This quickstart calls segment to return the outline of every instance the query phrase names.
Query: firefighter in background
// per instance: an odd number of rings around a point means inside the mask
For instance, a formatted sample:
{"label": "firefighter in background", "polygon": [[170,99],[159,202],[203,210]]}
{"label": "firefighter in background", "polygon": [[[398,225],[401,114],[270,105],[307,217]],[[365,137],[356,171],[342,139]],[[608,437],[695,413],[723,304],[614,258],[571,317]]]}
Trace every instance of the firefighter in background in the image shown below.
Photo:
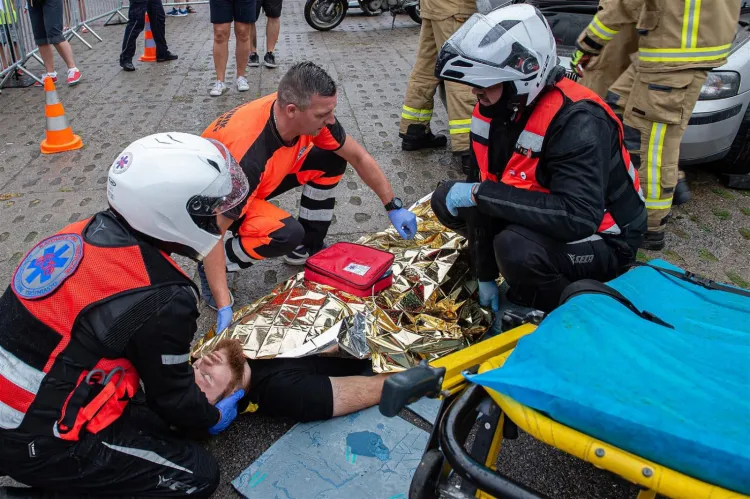
{"label": "firefighter in background", "polygon": [[[195,284],[167,254],[176,253],[200,261],[221,239],[216,217],[245,199],[249,182],[224,145],[184,133],[164,133],[146,137],[130,144],[110,166],[107,189],[109,209],[73,224],[36,244],[21,261],[0,301],[0,474],[42,490],[31,496],[28,489],[0,488],[0,497],[60,497],[62,493],[100,497],[111,495],[203,498],[210,496],[219,484],[219,464],[201,445],[170,432],[170,425],[186,431],[208,431],[215,434],[225,429],[237,414],[237,402],[245,392],[226,390],[209,401],[197,383],[227,383],[222,379],[199,379],[199,371],[188,364],[190,345],[197,328],[198,294]],[[132,401],[142,380],[146,402]]]}
{"label": "firefighter in background", "polygon": [[[477,10],[475,0],[422,0],[420,5],[422,21],[416,61],[411,73],[402,110],[399,135],[402,139],[402,149],[409,151],[427,148],[445,147],[447,139],[443,134],[434,135],[430,128],[434,104],[434,96],[441,81],[433,75],[438,53],[445,41]],[[471,92],[471,88],[457,83],[446,81],[445,86],[451,143],[453,154],[461,156],[466,169],[468,162],[471,115],[476,99]]]}
{"label": "firefighter in background", "polygon": [[580,74],[586,70],[593,57],[601,54],[604,49],[621,31],[635,26],[638,37],[638,51],[631,64],[609,88],[605,100],[624,121],[626,144],[634,162],[639,169],[649,215],[648,228],[642,247],[655,250],[664,248],[664,231],[678,183],[679,146],[709,69],[726,64],[740,12],[740,0],[719,0],[710,3],[691,0],[608,0],[600,3],[599,10],[589,25],[579,37],[571,65]]}
{"label": "firefighter in background", "polygon": [[602,99],[606,99],[610,87],[631,65],[632,59],[638,50],[638,37],[634,24],[625,26],[618,33],[604,48],[600,54],[590,59],[583,74],[578,82],[598,94]]}

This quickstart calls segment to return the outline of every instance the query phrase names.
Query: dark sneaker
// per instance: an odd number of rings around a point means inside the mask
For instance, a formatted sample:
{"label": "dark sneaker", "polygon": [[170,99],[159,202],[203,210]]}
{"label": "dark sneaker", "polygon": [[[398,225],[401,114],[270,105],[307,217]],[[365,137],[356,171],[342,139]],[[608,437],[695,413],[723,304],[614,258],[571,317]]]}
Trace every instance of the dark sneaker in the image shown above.
{"label": "dark sneaker", "polygon": [[273,68],[277,67],[277,66],[274,54],[271,52],[267,52],[264,57],[264,65],[269,68]]}
{"label": "dark sneaker", "polygon": [[664,249],[665,245],[665,231],[658,232],[648,231],[644,236],[643,240],[640,246],[640,248],[647,250],[654,250],[656,251]]}
{"label": "dark sneaker", "polygon": [[321,246],[316,248],[312,248],[301,245],[291,252],[283,257],[284,260],[287,264],[300,266],[305,264],[308,258],[328,246],[324,244]]}
{"label": "dark sneaker", "polygon": [[[218,310],[207,280],[203,264],[199,262],[198,267],[198,272],[201,283],[201,295],[203,299],[207,306],[213,310]],[[230,297],[231,301],[230,306],[234,306],[234,300],[233,296],[230,290]]]}
{"label": "dark sneaker", "polygon": [[251,53],[249,57],[248,64],[249,67],[259,67],[260,63],[259,62],[259,57],[257,53]]}
{"label": "dark sneaker", "polygon": [[168,52],[163,56],[161,57],[157,56],[157,62],[166,62],[175,60],[179,59],[177,55],[170,52]]}

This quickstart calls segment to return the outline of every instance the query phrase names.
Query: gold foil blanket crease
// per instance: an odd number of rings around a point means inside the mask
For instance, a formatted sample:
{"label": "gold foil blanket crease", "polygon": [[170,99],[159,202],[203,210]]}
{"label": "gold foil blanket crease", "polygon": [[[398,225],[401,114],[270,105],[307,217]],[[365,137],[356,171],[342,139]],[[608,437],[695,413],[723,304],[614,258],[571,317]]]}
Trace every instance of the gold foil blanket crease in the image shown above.
{"label": "gold foil blanket crease", "polygon": [[394,372],[414,366],[422,359],[432,360],[467,346],[487,331],[492,315],[480,307],[475,299],[476,283],[471,276],[465,254],[466,241],[463,237],[441,225],[431,210],[428,195],[410,209],[418,216],[418,232],[412,240],[403,240],[393,228],[361,238],[357,243],[388,251],[395,255],[393,266],[393,285],[377,295],[365,298],[356,297],[330,287],[304,281],[304,271],[278,285],[271,293],[234,312],[232,324],[217,336],[212,328],[194,347],[191,355],[198,357],[212,350],[218,341],[225,338],[234,338],[242,343],[245,355],[251,359],[300,356],[323,353],[336,347],[350,356],[364,359],[371,354],[374,372]]}

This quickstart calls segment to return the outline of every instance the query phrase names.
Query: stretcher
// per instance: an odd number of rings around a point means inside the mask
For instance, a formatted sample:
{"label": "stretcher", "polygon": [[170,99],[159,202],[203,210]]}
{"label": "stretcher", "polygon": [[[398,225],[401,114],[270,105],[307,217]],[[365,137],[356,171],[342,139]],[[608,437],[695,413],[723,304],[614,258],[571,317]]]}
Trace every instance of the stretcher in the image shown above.
{"label": "stretcher", "polygon": [[[674,499],[750,499],[750,497],[684,474],[567,426],[499,392],[471,381],[472,375],[486,373],[503,366],[522,340],[537,331],[539,318],[529,315],[522,324],[463,350],[391,376],[386,382],[379,408],[383,415],[393,417],[407,404],[422,397],[440,398],[441,405],[423,456],[411,482],[409,499],[423,499],[440,497],[461,498],[508,498],[519,499],[542,498],[546,496],[502,474],[496,467],[504,439],[517,439],[520,430],[542,442],[619,476],[639,486],[638,499],[654,499],[657,494]],[[461,478],[459,486],[451,477],[455,475]]]}

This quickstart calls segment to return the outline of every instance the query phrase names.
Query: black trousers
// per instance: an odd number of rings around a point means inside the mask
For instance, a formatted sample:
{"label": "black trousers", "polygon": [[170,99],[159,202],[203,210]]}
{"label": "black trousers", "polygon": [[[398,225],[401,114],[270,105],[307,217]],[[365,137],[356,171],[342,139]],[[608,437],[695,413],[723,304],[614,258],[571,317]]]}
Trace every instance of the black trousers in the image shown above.
{"label": "black trousers", "polygon": [[[494,225],[495,234],[492,248],[499,271],[509,285],[508,298],[518,304],[549,312],[558,306],[563,290],[571,283],[581,279],[594,279],[600,281],[608,281],[620,274],[633,259],[632,251],[625,243],[613,244],[595,235],[580,241],[565,243],[525,227],[500,221]],[[459,208],[457,218],[449,212],[446,205],[446,196],[454,182],[445,182],[434,192],[431,202],[434,213],[442,224],[468,238],[468,229],[466,221],[471,215],[467,212],[478,208]]]}
{"label": "black trousers", "polygon": [[[233,223],[230,228],[232,235],[224,239],[227,271],[232,272],[249,267],[259,260],[281,256],[287,254],[301,244],[309,248],[320,249],[332,223],[336,202],[335,189],[346,170],[348,162],[333,152],[313,147],[305,159],[299,171],[287,174],[278,187],[264,199],[255,198],[248,204],[245,214]],[[295,218],[290,214],[267,201],[290,190],[302,186],[299,217]]]}
{"label": "black trousers", "polygon": [[156,48],[157,58],[166,56],[168,48],[165,36],[165,20],[166,18],[162,0],[130,0],[128,16],[128,22],[125,28],[122,49],[120,56],[120,65],[132,61],[135,54],[137,41],[145,26],[145,14],[148,13],[152,32]]}
{"label": "black trousers", "polygon": [[96,435],[85,432],[80,441],[69,443],[53,437],[35,437],[12,431],[0,431],[0,476],[6,475],[29,486],[33,489],[23,489],[21,497],[59,498],[74,497],[176,497],[207,498],[218,488],[220,472],[217,461],[198,443],[182,438],[171,432],[165,423],[145,407],[131,404],[128,412],[112,425]]}

